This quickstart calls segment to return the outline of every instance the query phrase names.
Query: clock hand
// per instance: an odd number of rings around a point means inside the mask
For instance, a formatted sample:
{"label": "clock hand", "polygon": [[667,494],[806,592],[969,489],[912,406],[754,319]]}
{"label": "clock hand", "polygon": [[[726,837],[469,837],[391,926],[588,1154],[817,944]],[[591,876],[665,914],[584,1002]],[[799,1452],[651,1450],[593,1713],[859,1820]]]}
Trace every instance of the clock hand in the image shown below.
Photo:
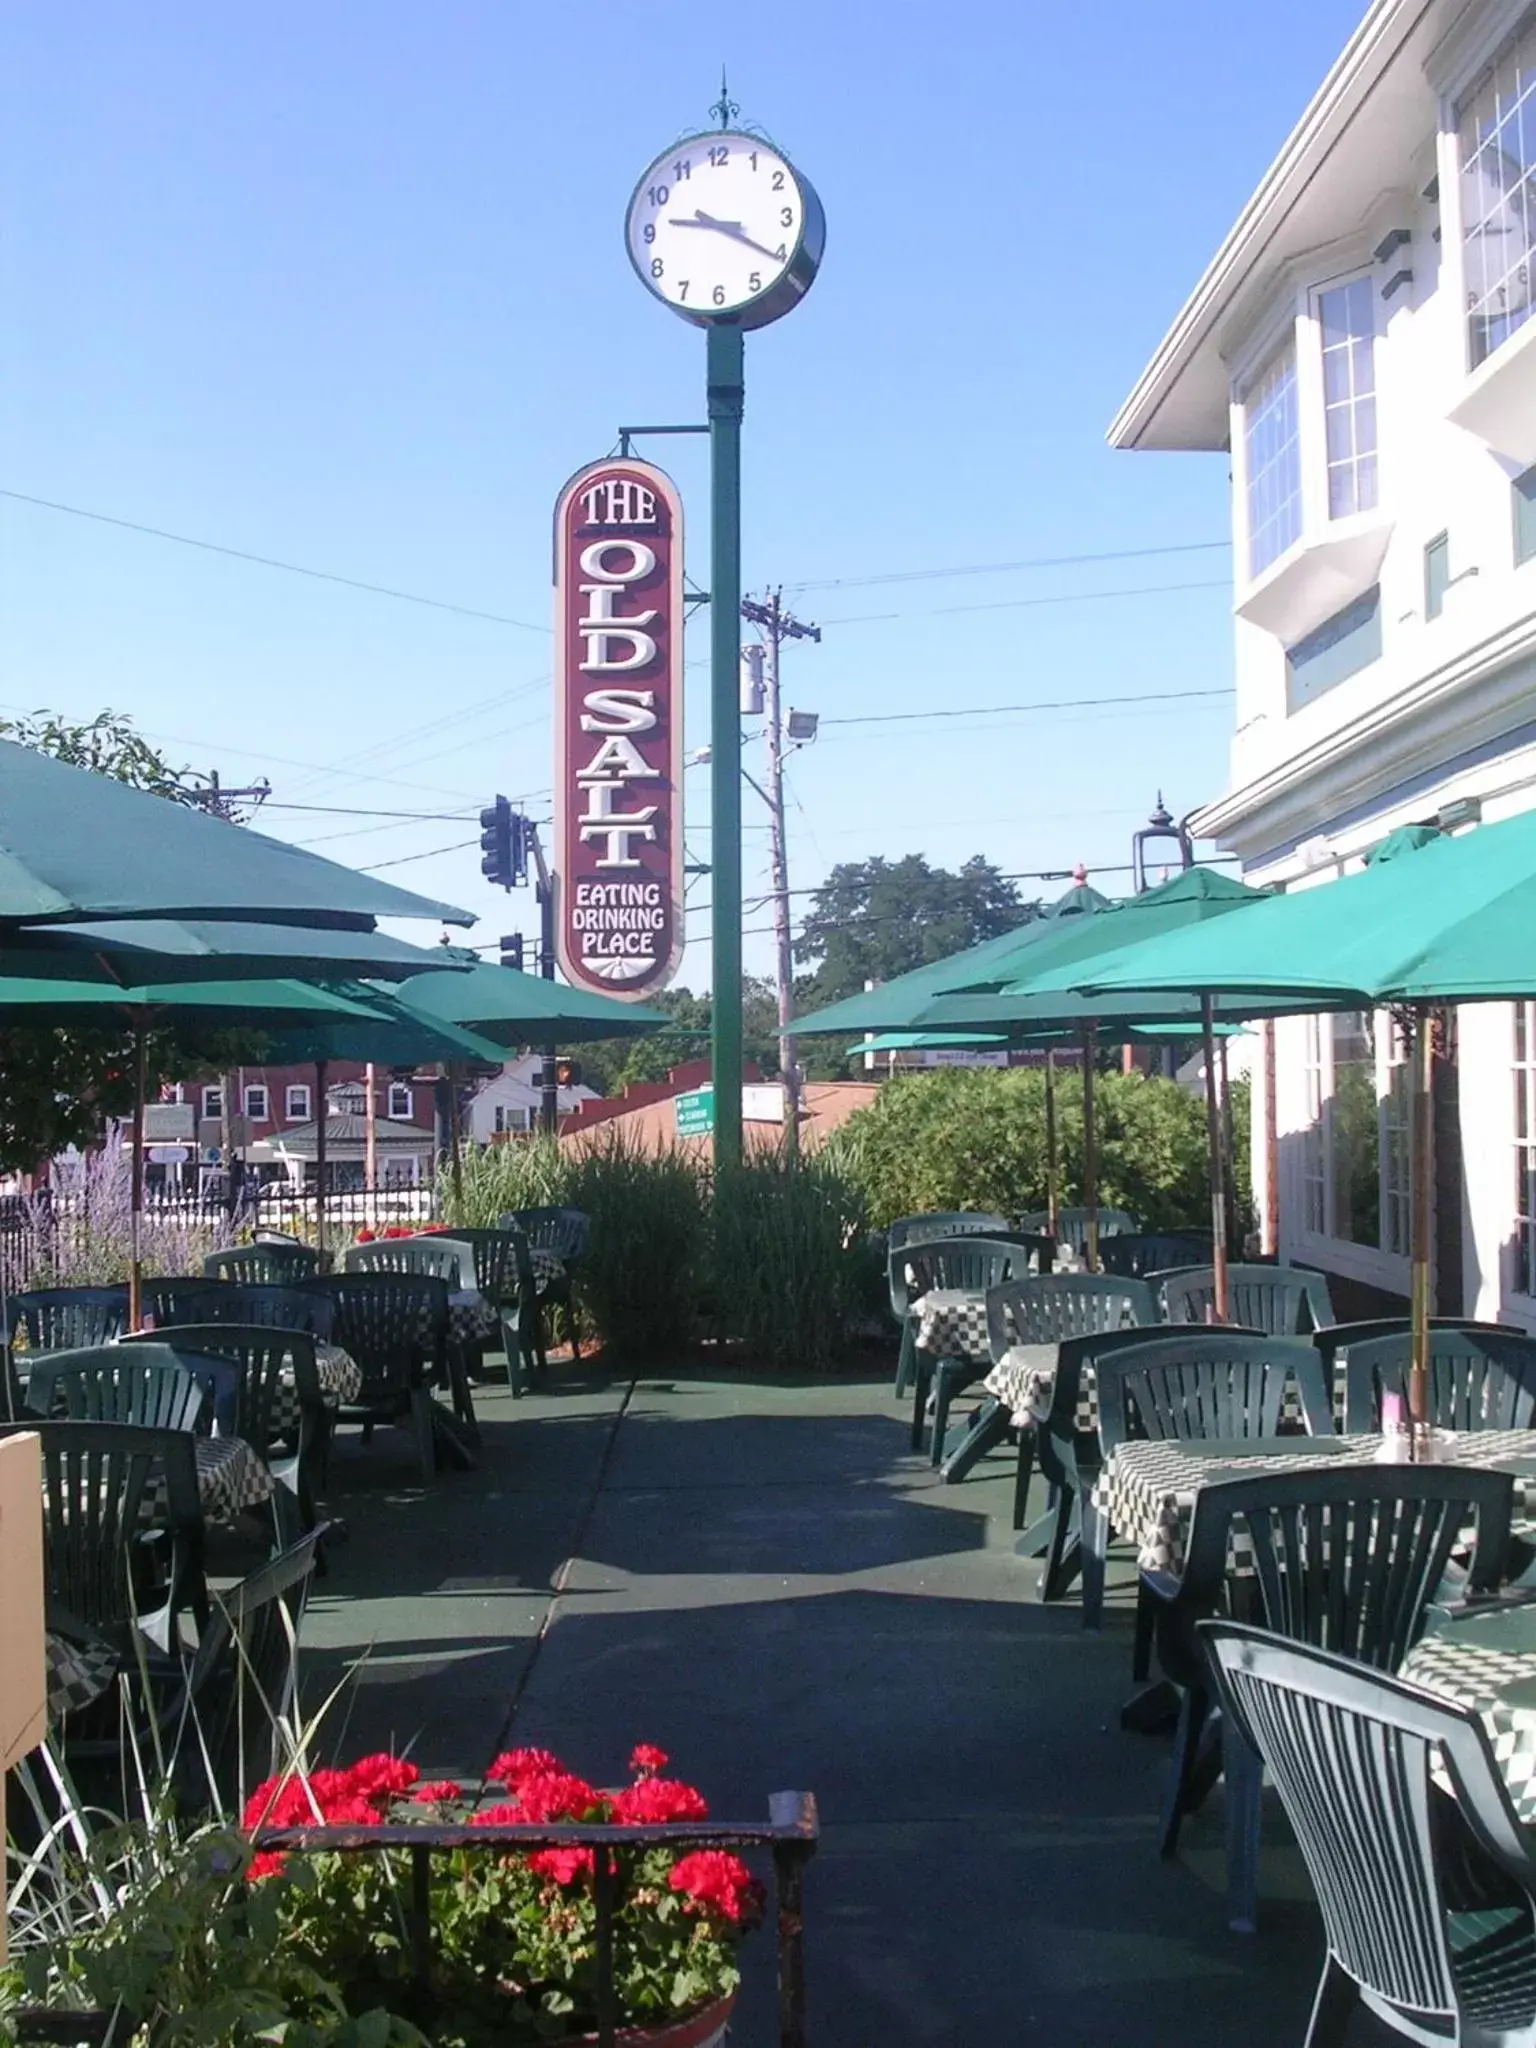
{"label": "clock hand", "polygon": [[696,211],[692,218],[669,217],[668,224],[674,226],[716,229],[729,233],[741,234],[741,222],[729,222],[718,220],[700,211]]}

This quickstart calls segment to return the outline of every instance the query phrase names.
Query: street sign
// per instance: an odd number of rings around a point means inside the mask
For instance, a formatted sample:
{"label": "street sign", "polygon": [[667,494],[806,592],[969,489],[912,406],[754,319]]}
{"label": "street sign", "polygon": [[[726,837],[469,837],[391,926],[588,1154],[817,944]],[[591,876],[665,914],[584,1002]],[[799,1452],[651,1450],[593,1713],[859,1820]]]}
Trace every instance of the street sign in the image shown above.
{"label": "street sign", "polygon": [[676,971],[683,949],[682,734],[683,712],[683,520],[681,500],[671,480],[652,465],[625,457],[587,465],[564,486],[555,513],[555,925],[559,962],[573,985],[624,1000],[641,1000],[667,985]]}
{"label": "street sign", "polygon": [[785,1092],[782,1082],[760,1084],[744,1084],[742,1091],[742,1113],[744,1121],[783,1123],[785,1114]]}
{"label": "street sign", "polygon": [[711,1136],[714,1130],[714,1092],[712,1087],[706,1087],[681,1094],[674,1098],[677,1136],[682,1137]]}
{"label": "street sign", "polygon": [[192,1143],[196,1136],[196,1111],[191,1103],[158,1102],[145,1104],[143,1112],[144,1141],[147,1145]]}
{"label": "street sign", "polygon": [[160,1165],[183,1164],[191,1157],[191,1148],[184,1145],[155,1145],[149,1147],[146,1155],[149,1163]]}

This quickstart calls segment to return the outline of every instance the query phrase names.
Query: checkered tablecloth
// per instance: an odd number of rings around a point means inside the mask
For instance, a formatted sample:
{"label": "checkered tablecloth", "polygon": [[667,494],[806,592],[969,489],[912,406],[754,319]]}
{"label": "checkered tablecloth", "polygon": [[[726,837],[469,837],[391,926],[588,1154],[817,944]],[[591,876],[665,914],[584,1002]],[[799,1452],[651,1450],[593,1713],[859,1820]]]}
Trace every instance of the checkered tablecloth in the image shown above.
{"label": "checkered tablecloth", "polygon": [[268,1467],[248,1443],[235,1436],[195,1437],[194,1454],[198,1486],[205,1518],[217,1522],[232,1522],[242,1511],[263,1505],[274,1493],[276,1484]]}
{"label": "checkered tablecloth", "polygon": [[[315,1347],[316,1373],[322,1397],[331,1405],[355,1400],[362,1387],[362,1372],[344,1348],[326,1341],[317,1341]],[[291,1366],[286,1366],[273,1408],[274,1433],[283,1436],[297,1431],[300,1412]]]}
{"label": "checkered tablecloth", "polygon": [[[1217,1480],[1349,1463],[1373,1464],[1383,1440],[1378,1435],[1341,1438],[1300,1437],[1267,1441],[1257,1454],[1243,1454],[1234,1447],[1183,1441],[1137,1441],[1120,1445],[1105,1466],[1094,1489],[1093,1504],[1115,1533],[1135,1548],[1140,1569],[1182,1574],[1190,1525],[1200,1488]],[[1515,1517],[1528,1520],[1536,1510],[1536,1430],[1445,1433],[1438,1439],[1441,1461],[1483,1468],[1515,1468]],[[1241,1575],[1252,1572],[1252,1557],[1245,1533],[1234,1529],[1228,1570]]]}
{"label": "checkered tablecloth", "polygon": [[538,1291],[543,1294],[552,1283],[564,1278],[565,1266],[559,1255],[549,1249],[530,1247],[530,1258],[534,1277]]}
{"label": "checkered tablecloth", "polygon": [[454,1290],[449,1295],[449,1343],[472,1348],[499,1341],[501,1328],[499,1307],[476,1289]]}
{"label": "checkered tablecloth", "polygon": [[[997,1396],[1011,1411],[1014,1424],[1021,1427],[1046,1421],[1054,1400],[1057,1365],[1057,1346],[1014,1346],[993,1369],[985,1383],[987,1391]],[[1100,1421],[1096,1372],[1090,1362],[1081,1371],[1073,1424],[1078,1434],[1097,1434]],[[1289,1382],[1282,1398],[1282,1420],[1299,1426],[1303,1419],[1299,1395],[1293,1381]],[[1336,1426],[1343,1427],[1346,1373],[1342,1356],[1336,1363],[1333,1407]],[[1163,1334],[1155,1324],[1145,1330],[1149,1340]]]}
{"label": "checkered tablecloth", "polygon": [[119,1669],[118,1654],[108,1645],[75,1642],[49,1631],[45,1639],[46,1710],[49,1721],[55,1725],[68,1714],[89,1705],[113,1685]]}
{"label": "checkered tablecloth", "polygon": [[1536,1826],[1536,1608],[1519,1612],[1461,1619],[1420,1640],[1401,1666],[1399,1676],[1419,1687],[1475,1711],[1483,1725],[1520,1822]]}
{"label": "checkered tablecloth", "polygon": [[988,1364],[992,1356],[988,1336],[985,1290],[972,1289],[933,1289],[910,1305],[916,1346],[935,1358],[957,1358],[973,1364]]}

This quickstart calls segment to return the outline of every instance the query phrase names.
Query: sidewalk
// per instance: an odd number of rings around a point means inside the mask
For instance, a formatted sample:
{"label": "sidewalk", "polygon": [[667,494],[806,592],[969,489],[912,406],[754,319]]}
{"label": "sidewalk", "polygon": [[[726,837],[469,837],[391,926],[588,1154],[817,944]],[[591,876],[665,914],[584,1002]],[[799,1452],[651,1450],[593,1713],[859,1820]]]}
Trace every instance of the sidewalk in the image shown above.
{"label": "sidewalk", "polygon": [[[582,1771],[612,1782],[636,1739],[660,1743],[721,1815],[756,1815],[770,1790],[812,1789],[820,1799],[825,1837],[807,1882],[810,2040],[814,2048],[963,2048],[982,2043],[1130,2048],[1291,2048],[1302,2041],[1321,1956],[1321,1934],[1294,1849],[1266,1850],[1262,1932],[1244,1940],[1224,1927],[1220,1799],[1188,1826],[1180,1861],[1160,1865],[1153,1842],[1167,1741],[1121,1734],[1116,1709],[1129,1688],[1129,1617],[1122,1607],[1100,1638],[1083,1635],[1075,1603],[1046,1609],[1033,1602],[1034,1567],[1013,1554],[1010,1458],[997,1456],[962,1486],[945,1488],[913,1457],[888,1383],[585,1379],[554,1369],[554,1393],[513,1403],[503,1389],[480,1390],[486,1447],[478,1474],[445,1474],[429,1496],[414,1488],[409,1439],[398,1431],[338,1452],[332,1506],[351,1526],[306,1623],[312,1696],[349,1656],[371,1646],[343,1747],[408,1746],[432,1775],[475,1774],[508,1740],[552,1746]],[[733,2048],[774,2048],[771,1942],[753,1947]]]}

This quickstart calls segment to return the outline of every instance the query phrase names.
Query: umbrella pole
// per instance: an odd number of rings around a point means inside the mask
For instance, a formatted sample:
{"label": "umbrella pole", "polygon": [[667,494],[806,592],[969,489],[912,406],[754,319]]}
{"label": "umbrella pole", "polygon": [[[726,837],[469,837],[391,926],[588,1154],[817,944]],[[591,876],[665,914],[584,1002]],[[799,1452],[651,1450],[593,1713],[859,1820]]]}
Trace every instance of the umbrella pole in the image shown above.
{"label": "umbrella pole", "polygon": [[134,1021],[134,1064],[135,1086],[131,1134],[129,1328],[136,1333],[142,1326],[142,1278],[141,1231],[144,1184],[144,1111],[147,1088],[147,1044],[143,1018],[136,1015]]}
{"label": "umbrella pole", "polygon": [[1059,1206],[1058,1145],[1054,1046],[1046,1051],[1045,1086],[1046,1185],[1048,1236],[1059,1241]]}
{"label": "umbrella pole", "polygon": [[1213,998],[1208,994],[1201,996],[1201,1019],[1210,1166],[1213,1255],[1214,1319],[1224,1323],[1229,1320],[1228,1254],[1222,1106],[1215,1040]]}
{"label": "umbrella pole", "polygon": [[1414,1087],[1411,1140],[1411,1362],[1407,1389],[1411,1439],[1416,1456],[1425,1448],[1423,1434],[1427,1425],[1433,1171],[1432,1077],[1434,1029],[1428,1004],[1414,1005],[1413,1039]]}
{"label": "umbrella pole", "polygon": [[1086,1260],[1089,1272],[1096,1273],[1099,1269],[1098,1183],[1095,1124],[1095,1070],[1097,1043],[1096,1023],[1090,1019],[1084,1023],[1082,1033],[1084,1137],[1083,1191],[1086,1214]]}
{"label": "umbrella pole", "polygon": [[328,1267],[326,1244],[326,1189],[328,1109],[326,1091],[327,1060],[321,1059],[315,1065],[316,1096],[317,1100],[316,1147],[317,1182],[316,1187],[316,1239],[319,1271],[323,1273]]}

